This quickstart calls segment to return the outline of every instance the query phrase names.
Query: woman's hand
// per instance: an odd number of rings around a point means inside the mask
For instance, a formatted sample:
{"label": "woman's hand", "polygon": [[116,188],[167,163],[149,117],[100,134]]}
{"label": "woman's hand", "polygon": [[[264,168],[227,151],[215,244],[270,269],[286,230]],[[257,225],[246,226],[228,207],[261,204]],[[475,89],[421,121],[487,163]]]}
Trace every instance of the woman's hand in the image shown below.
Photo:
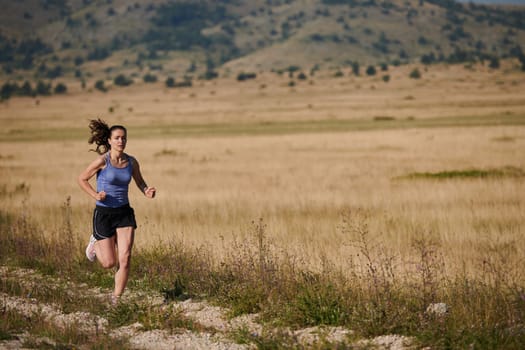
{"label": "woman's hand", "polygon": [[103,191],[101,191],[97,193],[96,192],[95,199],[98,201],[104,201],[106,197],[106,193]]}
{"label": "woman's hand", "polygon": [[144,191],[145,196],[149,198],[154,198],[156,193],[156,189],[153,187],[146,187]]}

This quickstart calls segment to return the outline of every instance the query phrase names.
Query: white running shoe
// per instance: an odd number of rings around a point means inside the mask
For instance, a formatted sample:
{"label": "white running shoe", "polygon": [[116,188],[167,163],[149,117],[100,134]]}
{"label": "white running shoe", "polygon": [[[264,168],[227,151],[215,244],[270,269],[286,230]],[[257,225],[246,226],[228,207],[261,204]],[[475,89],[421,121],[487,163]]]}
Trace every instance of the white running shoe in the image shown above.
{"label": "white running shoe", "polygon": [[96,257],[95,248],[94,250],[94,245],[97,241],[93,235],[91,235],[89,243],[86,248],[86,251],[85,251],[87,259],[92,262],[95,261]]}

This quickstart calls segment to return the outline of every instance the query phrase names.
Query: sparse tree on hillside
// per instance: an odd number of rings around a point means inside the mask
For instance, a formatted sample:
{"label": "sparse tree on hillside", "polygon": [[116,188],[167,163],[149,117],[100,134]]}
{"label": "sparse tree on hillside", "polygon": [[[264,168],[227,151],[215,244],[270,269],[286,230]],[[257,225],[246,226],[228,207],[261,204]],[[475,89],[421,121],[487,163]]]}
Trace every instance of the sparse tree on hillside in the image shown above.
{"label": "sparse tree on hillside", "polygon": [[251,79],[255,79],[256,77],[256,73],[248,73],[242,72],[238,74],[237,79],[239,81],[243,81]]}
{"label": "sparse tree on hillside", "polygon": [[165,82],[165,85],[170,88],[175,86],[175,79],[172,77],[168,77]]}
{"label": "sparse tree on hillside", "polygon": [[53,68],[46,71],[46,78],[51,79],[55,79],[63,75],[62,67],[59,65],[58,65]]}
{"label": "sparse tree on hillside", "polygon": [[10,98],[15,92],[17,88],[16,84],[12,84],[9,82],[7,82],[3,84],[1,89],[0,90],[0,99],[2,100],[6,100]]}
{"label": "sparse tree on hillside", "polygon": [[31,85],[29,81],[25,81],[23,85],[21,86],[19,91],[20,95],[25,96],[34,96],[35,92],[33,90]]}
{"label": "sparse tree on hillside", "polygon": [[108,49],[106,48],[99,48],[97,47],[92,51],[88,53],[87,59],[90,60],[102,60],[110,56],[110,53]]}
{"label": "sparse tree on hillside", "polygon": [[498,69],[500,66],[500,62],[498,57],[493,57],[490,59],[489,68],[494,69]]}
{"label": "sparse tree on hillside", "polygon": [[133,82],[133,80],[132,79],[127,77],[123,74],[118,74],[114,79],[114,84],[120,86],[128,86],[132,84]]}
{"label": "sparse tree on hillside", "polygon": [[212,70],[208,70],[200,77],[203,79],[207,80],[211,80],[217,78],[219,75],[216,71]]}
{"label": "sparse tree on hillside", "polygon": [[422,64],[429,65],[435,62],[436,60],[436,58],[433,52],[429,53],[431,54],[426,54],[422,55],[420,61]]}
{"label": "sparse tree on hillside", "polygon": [[65,94],[67,91],[67,86],[63,83],[59,83],[55,86],[54,91],[54,93],[57,94]]}
{"label": "sparse tree on hillside", "polygon": [[74,64],[77,66],[81,65],[85,62],[84,61],[83,57],[79,56],[76,56],[74,59]]}
{"label": "sparse tree on hillside", "polygon": [[14,71],[14,70],[11,64],[4,64],[2,65],[2,69],[7,75],[8,73],[8,75],[13,73]]}
{"label": "sparse tree on hillside", "polygon": [[153,83],[157,81],[157,76],[150,73],[147,74],[143,76],[143,81],[146,83]]}
{"label": "sparse tree on hillside", "polygon": [[94,85],[95,89],[100,90],[98,91],[106,92],[107,90],[107,88],[106,88],[103,80],[97,80]]}
{"label": "sparse tree on hillside", "polygon": [[371,65],[367,67],[366,72],[367,75],[372,76],[376,74],[376,68],[372,65]]}
{"label": "sparse tree on hillside", "polygon": [[38,81],[37,85],[36,86],[36,92],[38,95],[42,95],[46,96],[51,94],[51,84],[47,83],[42,82],[44,81]]}
{"label": "sparse tree on hillside", "polygon": [[360,70],[359,63],[357,62],[352,62],[352,71],[354,75],[359,76],[360,72],[358,71]]}
{"label": "sparse tree on hillside", "polygon": [[421,78],[421,74],[418,68],[414,68],[411,72],[409,76],[410,78],[415,79],[419,79]]}
{"label": "sparse tree on hillside", "polygon": [[215,64],[211,57],[208,56],[206,60],[206,71],[202,77],[203,78],[207,80],[211,80],[216,78],[218,77],[218,73],[214,70],[215,68]]}
{"label": "sparse tree on hillside", "polygon": [[520,46],[517,46],[510,50],[511,57],[512,56],[513,56],[517,57],[521,64],[521,70],[524,71],[525,71],[525,52],[524,54]]}
{"label": "sparse tree on hillside", "polygon": [[295,65],[292,65],[287,68],[288,72],[293,74],[294,73],[300,70],[300,67]]}
{"label": "sparse tree on hillside", "polygon": [[197,67],[195,61],[192,61],[188,69],[187,70],[188,73],[192,73],[196,71]]}

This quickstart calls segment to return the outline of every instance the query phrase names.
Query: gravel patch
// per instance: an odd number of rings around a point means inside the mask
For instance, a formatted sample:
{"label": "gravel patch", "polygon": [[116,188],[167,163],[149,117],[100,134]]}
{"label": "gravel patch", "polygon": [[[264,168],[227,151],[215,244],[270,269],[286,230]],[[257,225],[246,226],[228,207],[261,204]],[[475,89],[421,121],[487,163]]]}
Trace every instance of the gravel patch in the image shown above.
{"label": "gravel patch", "polygon": [[[25,297],[11,296],[5,293],[0,293],[0,309],[15,312],[28,318],[38,317],[44,321],[64,330],[73,327],[79,332],[87,335],[106,334],[115,339],[126,339],[133,349],[198,349],[220,350],[225,349],[240,350],[257,348],[254,344],[237,344],[227,337],[239,330],[248,331],[251,336],[258,337],[263,336],[263,326],[257,322],[258,314],[243,315],[230,319],[228,309],[212,305],[205,301],[186,300],[167,304],[162,294],[138,291],[127,291],[121,299],[121,303],[133,302],[162,310],[170,308],[204,327],[206,331],[196,332],[185,329],[162,330],[158,329],[144,331],[143,324],[135,323],[111,330],[107,318],[82,311],[64,313],[59,305],[42,303],[31,297],[31,292]],[[413,338],[396,335],[387,335],[348,343],[355,332],[341,327],[312,327],[293,331],[285,329],[265,329],[268,334],[287,334],[290,338],[295,339],[299,348],[316,348],[320,345],[327,346],[349,346],[353,348],[365,348],[399,350],[408,350],[415,349]],[[81,292],[84,297],[92,297],[108,304],[110,291],[97,288],[90,288],[83,284],[76,284],[59,277],[44,276],[30,269],[17,269],[0,266],[0,277],[2,281],[12,280],[28,290],[40,288],[56,289],[74,296]],[[0,349],[23,349],[24,339],[30,337],[33,344],[42,342],[42,346],[54,346],[53,340],[45,338],[33,339],[30,334],[21,334],[15,339],[0,341]]]}
{"label": "gravel patch", "polygon": [[217,334],[203,333],[195,333],[186,330],[176,334],[170,334],[170,332],[162,330],[154,330],[136,334],[129,339],[130,344],[133,348],[140,349],[173,350],[173,349],[218,350],[238,350],[251,349],[246,345],[236,344]]}
{"label": "gravel patch", "polygon": [[344,344],[348,342],[348,337],[354,333],[350,330],[340,327],[323,327],[318,326],[314,327],[311,327],[294,331],[293,334],[297,339],[300,344],[307,346],[311,346],[317,344],[322,341],[323,342],[327,342],[331,344]]}
{"label": "gravel patch", "polygon": [[363,348],[368,349],[370,348],[380,350],[409,350],[416,349],[415,343],[413,338],[404,336],[396,335],[386,335],[382,336],[379,336],[372,339],[361,340],[355,343],[357,348]]}
{"label": "gravel patch", "polygon": [[216,306],[213,306],[204,301],[194,301],[189,299],[179,303],[175,303],[173,307],[178,311],[182,312],[184,316],[189,318],[208,328],[212,328],[221,332],[229,332],[241,329],[246,329],[251,334],[255,336],[261,335],[263,329],[262,325],[258,324],[256,321],[258,314],[252,314],[242,315],[229,320],[227,316],[229,311],[228,309]]}
{"label": "gravel patch", "polygon": [[106,331],[108,324],[107,319],[85,312],[77,312],[65,314],[58,308],[52,305],[38,303],[35,299],[28,299],[16,297],[12,297],[4,293],[0,293],[0,307],[8,311],[16,312],[28,318],[35,317],[41,317],[44,322],[50,323],[62,330],[75,326],[81,333],[92,334],[96,334]]}

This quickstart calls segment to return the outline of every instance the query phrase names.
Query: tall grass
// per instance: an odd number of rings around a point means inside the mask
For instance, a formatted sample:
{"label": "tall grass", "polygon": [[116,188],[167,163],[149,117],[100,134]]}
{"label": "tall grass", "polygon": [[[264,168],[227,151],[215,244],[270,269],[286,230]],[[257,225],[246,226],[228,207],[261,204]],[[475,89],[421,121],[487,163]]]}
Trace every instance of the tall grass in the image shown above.
{"label": "tall grass", "polygon": [[[447,269],[439,243],[423,238],[413,240],[411,246],[417,259],[407,260],[394,254],[378,238],[381,233],[370,231],[368,212],[359,210],[345,213],[342,217],[340,228],[348,238],[348,243],[357,249],[357,254],[347,257],[355,268],[345,272],[325,259],[320,270],[309,270],[302,262],[303,257],[283,253],[268,237],[268,228],[262,219],[253,223],[247,235],[227,248],[227,254],[219,260],[213,258],[209,248],[189,246],[179,240],[173,239],[169,245],[161,245],[137,251],[133,259],[131,289],[149,289],[164,293],[167,301],[188,298],[203,298],[231,308],[232,316],[247,313],[259,313],[269,329],[280,326],[296,328],[319,325],[343,326],[354,330],[357,336],[367,337],[394,333],[415,336],[421,346],[431,346],[435,348],[498,348],[519,349],[525,340],[525,281],[521,265],[512,256],[516,251],[511,244],[486,247],[494,250],[482,262],[482,273],[473,276],[466,273],[444,273]],[[52,238],[35,235],[39,230],[27,217],[2,214],[0,244],[2,264],[25,265],[52,274],[68,275],[72,280],[96,282],[85,278],[86,274],[103,273],[82,262],[83,251],[75,241],[57,245]],[[151,327],[193,327],[178,317],[167,319],[153,310],[142,310],[139,305],[130,304],[120,309],[114,324],[124,324],[138,320],[145,322]],[[448,311],[442,315],[426,310],[432,303],[446,303]],[[4,315],[10,322],[2,330],[6,338],[21,320]],[[286,343],[277,333],[269,333],[258,339],[260,343],[272,341]],[[17,288],[4,285],[13,294]],[[53,254],[63,257],[58,260]]]}

